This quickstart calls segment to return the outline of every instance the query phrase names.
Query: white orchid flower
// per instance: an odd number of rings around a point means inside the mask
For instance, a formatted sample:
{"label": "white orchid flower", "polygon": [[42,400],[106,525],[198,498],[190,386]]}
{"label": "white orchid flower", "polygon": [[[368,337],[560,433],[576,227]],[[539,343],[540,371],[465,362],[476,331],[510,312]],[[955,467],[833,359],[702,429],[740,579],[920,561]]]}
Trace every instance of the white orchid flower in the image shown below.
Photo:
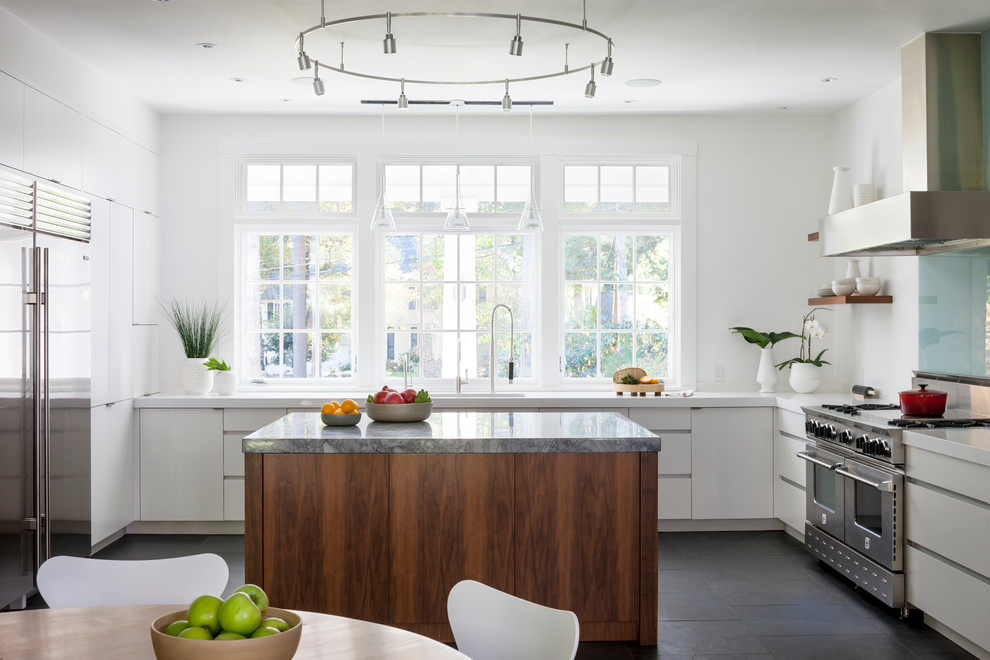
{"label": "white orchid flower", "polygon": [[825,336],[828,331],[826,327],[816,319],[812,318],[807,321],[804,329],[805,333],[808,337],[821,338]]}

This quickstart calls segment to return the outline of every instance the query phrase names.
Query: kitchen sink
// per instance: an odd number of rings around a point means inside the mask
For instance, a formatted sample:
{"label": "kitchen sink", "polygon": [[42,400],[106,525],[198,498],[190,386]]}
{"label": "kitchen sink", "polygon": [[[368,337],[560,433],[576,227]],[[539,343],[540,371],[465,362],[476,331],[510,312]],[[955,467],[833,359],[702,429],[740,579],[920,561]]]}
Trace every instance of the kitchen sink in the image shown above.
{"label": "kitchen sink", "polygon": [[487,392],[472,392],[452,393],[435,393],[436,398],[501,398],[508,397],[521,398],[527,395],[521,392],[502,392],[496,391],[495,393]]}

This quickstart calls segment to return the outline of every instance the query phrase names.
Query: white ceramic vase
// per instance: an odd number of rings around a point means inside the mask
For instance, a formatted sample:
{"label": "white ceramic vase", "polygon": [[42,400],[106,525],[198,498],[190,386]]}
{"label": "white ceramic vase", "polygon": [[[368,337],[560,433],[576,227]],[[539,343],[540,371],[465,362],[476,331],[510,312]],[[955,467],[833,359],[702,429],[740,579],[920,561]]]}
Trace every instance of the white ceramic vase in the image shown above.
{"label": "white ceramic vase", "polygon": [[859,259],[847,259],[847,268],[845,278],[858,278],[862,276],[859,266]]}
{"label": "white ceramic vase", "polygon": [[231,370],[218,370],[214,372],[214,384],[213,388],[216,394],[223,396],[229,396],[235,394],[238,388],[238,384],[237,375]]}
{"label": "white ceramic vase", "polygon": [[852,188],[849,177],[849,167],[833,166],[834,174],[833,183],[828,210],[829,215],[853,208]]}
{"label": "white ceramic vase", "polygon": [[182,382],[184,393],[192,395],[206,395],[213,389],[214,372],[206,367],[204,363],[206,359],[200,358],[186,358],[182,367]]}
{"label": "white ceramic vase", "polygon": [[821,367],[808,363],[792,363],[790,366],[789,384],[794,391],[798,393],[811,393],[817,390],[821,383]]}
{"label": "white ceramic vase", "polygon": [[772,347],[768,346],[761,349],[761,355],[757,375],[757,381],[761,387],[759,392],[764,393],[771,393],[775,392],[775,385],[778,380],[777,371],[774,365],[772,353]]}

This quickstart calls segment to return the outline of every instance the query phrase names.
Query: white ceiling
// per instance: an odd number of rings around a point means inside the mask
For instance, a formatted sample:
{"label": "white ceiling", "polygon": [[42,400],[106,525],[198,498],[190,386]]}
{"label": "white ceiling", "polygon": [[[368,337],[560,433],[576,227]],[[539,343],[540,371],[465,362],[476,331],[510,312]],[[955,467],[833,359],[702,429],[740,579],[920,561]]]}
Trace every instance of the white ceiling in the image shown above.
{"label": "white ceiling", "polygon": [[[520,83],[510,88],[513,100],[553,100],[555,112],[602,112],[729,113],[777,112],[816,113],[836,111],[899,78],[899,47],[926,31],[982,31],[990,28],[990,4],[985,0],[587,0],[588,25],[614,38],[615,75],[596,79],[599,91],[594,99],[583,98],[587,71],[547,81]],[[320,0],[0,0],[0,5],[163,112],[261,112],[340,113],[379,112],[378,106],[360,106],[360,99],[396,99],[398,85],[323,72],[328,94],[316,98],[310,81],[296,66],[294,42],[299,32],[320,23]],[[366,22],[306,43],[310,55],[337,64],[345,41],[345,68],[410,78],[503,77],[562,69],[565,41],[572,42],[570,61],[572,68],[603,57],[602,46],[585,35],[523,23],[524,57],[510,58],[507,47],[515,28],[511,21],[448,20],[439,23],[395,18],[392,27],[400,51],[391,57],[381,54],[384,21]],[[581,23],[580,0],[404,0],[326,0],[326,21],[349,16],[393,12],[442,11],[515,13]],[[411,99],[501,100],[503,85],[443,87],[407,85],[406,94]],[[655,77],[663,85],[647,88],[626,86],[626,80]],[[195,46],[202,41],[218,44],[209,50]],[[410,112],[438,111],[415,105]]]}

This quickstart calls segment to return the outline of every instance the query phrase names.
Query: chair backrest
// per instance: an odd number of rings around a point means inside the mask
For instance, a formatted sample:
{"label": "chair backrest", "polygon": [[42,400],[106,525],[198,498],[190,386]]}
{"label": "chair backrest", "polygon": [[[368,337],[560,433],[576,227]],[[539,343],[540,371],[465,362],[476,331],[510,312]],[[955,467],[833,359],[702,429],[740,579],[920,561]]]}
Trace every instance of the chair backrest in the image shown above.
{"label": "chair backrest", "polygon": [[475,660],[572,660],[576,655],[579,639],[579,621],[573,612],[546,607],[511,595],[473,580],[465,580],[456,584],[449,593],[447,604],[448,616],[458,650]]}
{"label": "chair backrest", "polygon": [[195,555],[153,560],[111,560],[66,556],[55,556],[44,562],[37,572],[37,585],[42,596],[50,608],[108,605],[148,604],[177,604],[186,605],[199,595],[210,594],[220,596],[225,588],[229,577],[229,569],[223,558],[210,552]]}

